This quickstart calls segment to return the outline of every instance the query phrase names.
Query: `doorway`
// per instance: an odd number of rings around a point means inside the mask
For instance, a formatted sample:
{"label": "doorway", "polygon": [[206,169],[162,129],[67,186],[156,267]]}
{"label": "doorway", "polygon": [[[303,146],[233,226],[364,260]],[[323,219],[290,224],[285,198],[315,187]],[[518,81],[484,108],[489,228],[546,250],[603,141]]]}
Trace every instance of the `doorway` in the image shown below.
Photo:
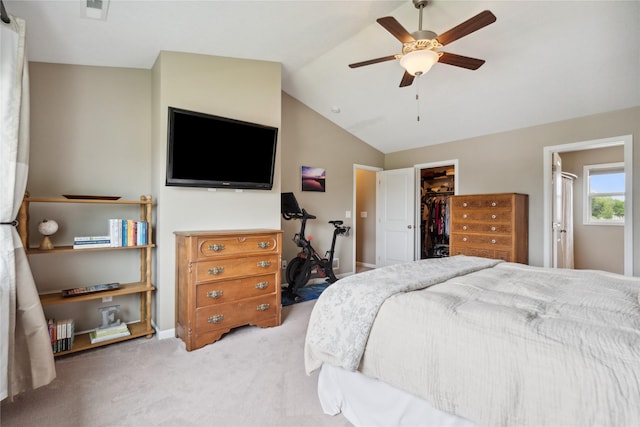
{"label": "doorway", "polygon": [[376,195],[376,176],[378,171],[382,171],[382,168],[354,164],[354,173],[353,208],[352,212],[353,218],[351,231],[353,238],[353,259],[354,273],[376,268]]}
{"label": "doorway", "polygon": [[458,159],[416,165],[416,216],[418,225],[415,238],[416,244],[415,253],[417,259],[444,257],[449,255],[449,219],[448,214],[449,198],[458,192],[459,174]]}
{"label": "doorway", "polygon": [[543,180],[544,184],[543,199],[543,209],[544,213],[543,224],[544,228],[543,240],[544,244],[543,257],[545,267],[552,267],[554,263],[554,241],[553,218],[553,199],[554,195],[553,186],[553,160],[554,154],[580,151],[619,146],[623,146],[625,178],[625,209],[623,249],[624,275],[633,276],[633,219],[632,210],[633,206],[632,193],[632,135],[616,137],[545,147],[543,151]]}

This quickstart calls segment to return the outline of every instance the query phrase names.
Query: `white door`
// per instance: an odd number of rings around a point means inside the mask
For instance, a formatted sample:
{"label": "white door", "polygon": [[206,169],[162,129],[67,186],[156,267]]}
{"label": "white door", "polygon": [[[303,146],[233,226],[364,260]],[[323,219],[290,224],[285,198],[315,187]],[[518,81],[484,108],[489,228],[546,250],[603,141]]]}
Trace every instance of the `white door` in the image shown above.
{"label": "white door", "polygon": [[553,152],[552,165],[552,244],[552,268],[559,268],[561,245],[561,235],[563,228],[563,193],[562,170],[562,163],[561,158],[558,152]]}
{"label": "white door", "polygon": [[415,169],[411,168],[401,169],[377,172],[377,213],[376,242],[376,266],[380,267],[414,260],[415,224]]}

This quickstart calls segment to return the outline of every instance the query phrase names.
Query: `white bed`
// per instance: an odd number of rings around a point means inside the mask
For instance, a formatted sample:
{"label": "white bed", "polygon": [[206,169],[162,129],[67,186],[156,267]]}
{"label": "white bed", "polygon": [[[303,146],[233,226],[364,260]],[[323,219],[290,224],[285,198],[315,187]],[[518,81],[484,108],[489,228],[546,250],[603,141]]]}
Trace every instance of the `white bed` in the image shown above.
{"label": "white bed", "polygon": [[305,365],[308,374],[320,368],[318,393],[325,412],[331,414],[342,413],[356,426],[390,425],[461,426],[640,426],[640,279],[596,271],[547,269],[474,257],[455,256],[447,258],[425,260],[382,268],[341,279],[325,290],[313,308],[305,342]]}

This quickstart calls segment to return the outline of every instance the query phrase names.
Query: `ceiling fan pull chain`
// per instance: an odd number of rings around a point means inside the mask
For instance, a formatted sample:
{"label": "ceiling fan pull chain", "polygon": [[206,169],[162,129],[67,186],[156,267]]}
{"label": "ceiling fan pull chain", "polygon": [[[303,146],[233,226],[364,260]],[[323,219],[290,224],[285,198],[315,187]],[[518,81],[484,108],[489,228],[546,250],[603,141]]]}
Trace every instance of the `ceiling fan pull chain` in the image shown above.
{"label": "ceiling fan pull chain", "polygon": [[416,87],[416,94],[415,96],[417,108],[417,122],[421,121],[420,120],[420,108],[419,89],[419,83],[420,79],[419,76],[418,76],[415,87]]}

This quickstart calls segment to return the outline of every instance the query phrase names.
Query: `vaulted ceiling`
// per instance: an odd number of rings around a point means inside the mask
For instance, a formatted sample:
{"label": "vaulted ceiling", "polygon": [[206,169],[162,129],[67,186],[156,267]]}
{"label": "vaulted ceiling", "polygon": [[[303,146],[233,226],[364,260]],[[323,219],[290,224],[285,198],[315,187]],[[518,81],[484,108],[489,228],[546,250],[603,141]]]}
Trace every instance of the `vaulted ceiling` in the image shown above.
{"label": "vaulted ceiling", "polygon": [[392,15],[409,33],[418,29],[420,15],[411,0],[393,1],[368,0],[232,1],[106,0],[106,20],[83,18],[83,8],[87,0],[3,0],[8,13],[26,20],[28,57],[31,61],[119,67],[150,68],[161,50],[168,50],[282,62],[282,90],[370,145],[385,153],[504,131],[640,105],[640,1],[471,1],[433,0],[424,8],[422,28],[440,34],[484,10],[492,10],[497,22],[445,46],[442,50],[487,61],[476,71],[439,63],[408,87],[398,87],[404,71],[396,60],[350,69],[347,64],[400,53],[402,44],[375,19]]}

